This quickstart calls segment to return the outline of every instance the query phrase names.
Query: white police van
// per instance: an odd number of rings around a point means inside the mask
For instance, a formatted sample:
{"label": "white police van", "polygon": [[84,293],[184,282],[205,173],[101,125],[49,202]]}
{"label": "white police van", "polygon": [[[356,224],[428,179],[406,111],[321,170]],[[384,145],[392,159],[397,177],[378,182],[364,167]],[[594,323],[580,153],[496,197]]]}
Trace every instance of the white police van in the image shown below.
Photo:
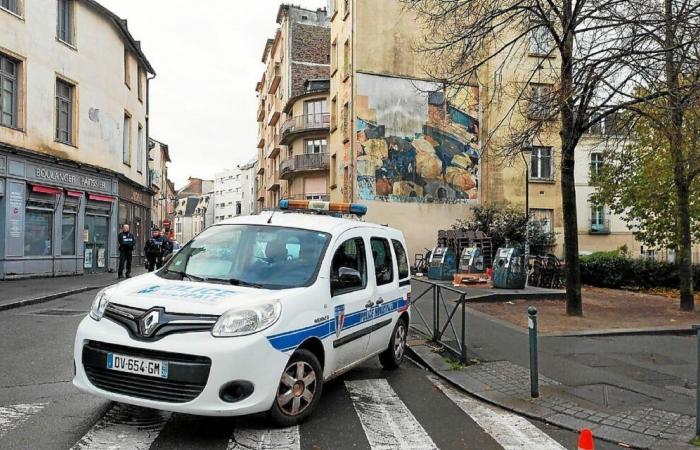
{"label": "white police van", "polygon": [[[89,315],[80,323],[76,337],[74,354],[76,373],[73,383],[77,388],[115,401],[170,411],[213,416],[243,415],[267,411],[280,426],[298,423],[310,415],[320,398],[324,382],[377,355],[385,368],[396,368],[403,360],[410,314],[410,274],[405,241],[402,232],[383,226],[320,214],[309,214],[309,210],[362,215],[367,211],[363,205],[283,200],[278,211],[232,219],[207,229],[180,250],[160,271],[136,277],[98,292]],[[304,213],[290,211],[304,208]]]}

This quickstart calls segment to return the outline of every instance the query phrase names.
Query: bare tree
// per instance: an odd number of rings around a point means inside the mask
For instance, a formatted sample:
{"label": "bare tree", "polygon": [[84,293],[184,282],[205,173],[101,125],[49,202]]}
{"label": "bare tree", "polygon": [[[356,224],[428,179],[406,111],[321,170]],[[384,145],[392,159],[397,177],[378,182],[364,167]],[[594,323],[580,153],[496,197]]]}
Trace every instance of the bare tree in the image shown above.
{"label": "bare tree", "polygon": [[562,196],[566,269],[567,311],[568,315],[582,315],[576,200],[574,176],[576,146],[587,130],[621,111],[666,95],[666,90],[650,92],[640,89],[641,82],[632,65],[651,57],[663,57],[665,49],[655,44],[651,37],[661,30],[661,22],[644,23],[627,0],[402,0],[407,8],[415,12],[426,30],[425,39],[418,44],[418,50],[428,55],[426,69],[430,76],[457,90],[460,85],[477,82],[488,89],[488,107],[501,111],[496,119],[491,118],[489,138],[485,145],[490,151],[511,158],[550,135],[558,132],[560,145],[559,167]]}

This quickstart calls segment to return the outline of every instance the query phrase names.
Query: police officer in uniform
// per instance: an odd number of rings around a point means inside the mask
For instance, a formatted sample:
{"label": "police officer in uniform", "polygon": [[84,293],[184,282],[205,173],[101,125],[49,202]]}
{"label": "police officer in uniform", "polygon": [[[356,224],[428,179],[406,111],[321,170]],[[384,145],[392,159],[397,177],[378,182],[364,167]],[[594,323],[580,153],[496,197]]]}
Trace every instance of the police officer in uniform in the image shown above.
{"label": "police officer in uniform", "polygon": [[152,235],[146,244],[144,249],[146,254],[148,269],[149,273],[162,267],[163,263],[163,257],[166,253],[168,249],[168,241],[163,239],[158,228],[154,228],[152,231]]}
{"label": "police officer in uniform", "polygon": [[126,270],[125,274],[126,278],[130,278],[131,272],[132,255],[135,243],[135,238],[130,232],[129,224],[124,224],[121,231],[118,235],[119,264],[118,269],[118,278],[121,279],[125,268]]}

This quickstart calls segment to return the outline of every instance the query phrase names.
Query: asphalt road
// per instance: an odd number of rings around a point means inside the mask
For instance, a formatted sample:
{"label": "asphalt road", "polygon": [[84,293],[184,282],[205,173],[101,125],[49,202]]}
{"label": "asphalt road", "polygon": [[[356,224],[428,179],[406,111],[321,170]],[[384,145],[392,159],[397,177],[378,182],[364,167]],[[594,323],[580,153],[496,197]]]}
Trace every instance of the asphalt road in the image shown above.
{"label": "asphalt road", "polygon": [[[0,312],[0,449],[68,449],[72,448],[207,449],[359,449],[424,448],[488,450],[506,448],[576,448],[577,435],[539,422],[531,422],[476,401],[439,382],[419,366],[408,362],[398,370],[389,372],[382,370],[376,361],[372,361],[327,384],[317,412],[301,426],[283,430],[273,430],[264,415],[242,418],[211,418],[165,413],[118,405],[77,391],[70,383],[73,371],[72,350],[75,329],[88,310],[94,293],[86,293],[40,305]],[[595,448],[607,450],[619,447],[598,442]]]}

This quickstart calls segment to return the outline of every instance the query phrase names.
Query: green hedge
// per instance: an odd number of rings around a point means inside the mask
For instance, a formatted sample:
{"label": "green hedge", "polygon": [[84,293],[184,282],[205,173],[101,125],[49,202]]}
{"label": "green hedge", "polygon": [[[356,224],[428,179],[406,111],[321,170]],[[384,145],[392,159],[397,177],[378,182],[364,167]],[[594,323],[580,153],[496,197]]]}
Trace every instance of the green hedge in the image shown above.
{"label": "green hedge", "polygon": [[[588,256],[581,257],[581,275],[583,284],[609,288],[638,288],[645,289],[659,287],[678,288],[679,284],[678,266],[672,263],[660,262],[648,259],[632,259],[618,251],[598,252]],[[700,289],[700,265],[693,265],[695,290]]]}

